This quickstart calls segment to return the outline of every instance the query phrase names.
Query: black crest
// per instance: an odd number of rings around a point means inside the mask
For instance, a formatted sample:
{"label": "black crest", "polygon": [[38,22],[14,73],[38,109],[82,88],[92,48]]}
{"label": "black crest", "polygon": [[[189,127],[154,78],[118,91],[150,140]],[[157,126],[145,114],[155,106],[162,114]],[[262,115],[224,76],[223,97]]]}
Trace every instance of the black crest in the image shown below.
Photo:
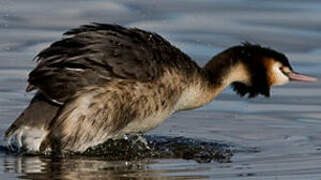
{"label": "black crest", "polygon": [[285,55],[274,50],[269,48],[261,47],[260,45],[256,45],[245,42],[242,46],[238,46],[234,49],[236,57],[240,61],[246,66],[251,76],[250,78],[251,84],[247,85],[243,83],[237,82],[232,83],[232,87],[234,91],[242,97],[248,94],[248,97],[251,98],[255,97],[260,94],[265,95],[263,96],[270,97],[270,85],[268,82],[267,70],[264,64],[264,58],[272,58],[276,61],[281,62],[284,66],[288,66],[291,70],[292,69]]}

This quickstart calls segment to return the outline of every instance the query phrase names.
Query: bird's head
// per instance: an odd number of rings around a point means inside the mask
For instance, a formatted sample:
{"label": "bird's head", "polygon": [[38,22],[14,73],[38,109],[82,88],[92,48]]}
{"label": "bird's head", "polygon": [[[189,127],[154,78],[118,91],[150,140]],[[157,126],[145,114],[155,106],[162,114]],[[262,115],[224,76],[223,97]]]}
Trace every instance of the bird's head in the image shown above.
{"label": "bird's head", "polygon": [[230,52],[235,57],[245,70],[247,78],[242,81],[237,81],[232,83],[233,90],[237,92],[241,97],[249,93],[249,97],[254,97],[261,94],[269,98],[270,94],[270,89],[272,86],[281,85],[285,84],[291,81],[306,81],[304,82],[316,81],[317,79],[312,77],[301,74],[294,72],[286,56],[281,53],[269,48],[265,48],[258,45],[254,45],[247,43],[245,43],[241,46],[232,47]]}

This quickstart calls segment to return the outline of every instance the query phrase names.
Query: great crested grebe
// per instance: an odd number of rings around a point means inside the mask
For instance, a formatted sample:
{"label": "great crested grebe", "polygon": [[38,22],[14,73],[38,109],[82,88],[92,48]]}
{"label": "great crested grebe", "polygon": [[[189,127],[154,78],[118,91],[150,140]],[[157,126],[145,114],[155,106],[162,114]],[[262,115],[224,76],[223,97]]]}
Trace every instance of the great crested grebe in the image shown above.
{"label": "great crested grebe", "polygon": [[95,23],[90,25],[85,25],[65,33],[65,38],[52,44],[37,55],[38,65],[29,75],[27,91],[37,90],[36,94],[29,105],[5,133],[10,147],[32,151],[49,151],[54,150],[83,152],[88,148],[104,142],[110,138],[118,138],[128,134],[145,132],[156,127],[172,114],[178,111],[197,108],[205,105],[212,101],[224,88],[231,84],[236,92],[243,97],[248,93],[250,98],[260,94],[269,97],[271,86],[284,84],[290,81],[315,81],[316,79],[298,73],[294,73],[285,55],[274,50],[247,43],[232,47],[215,56],[202,68],[200,67],[188,56],[157,34],[134,28],[127,28],[117,25]]}

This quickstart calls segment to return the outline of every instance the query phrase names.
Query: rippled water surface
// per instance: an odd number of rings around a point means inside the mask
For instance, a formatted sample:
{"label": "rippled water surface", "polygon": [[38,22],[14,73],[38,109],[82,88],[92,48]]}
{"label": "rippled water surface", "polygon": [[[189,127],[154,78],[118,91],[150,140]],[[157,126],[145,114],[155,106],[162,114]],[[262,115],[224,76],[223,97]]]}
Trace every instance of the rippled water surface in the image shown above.
{"label": "rippled water surface", "polygon": [[[136,2],[132,1],[89,1],[61,0],[52,1],[36,0],[21,1],[9,0],[0,0],[0,132],[2,137],[5,130],[26,106],[32,95],[25,92],[27,74],[36,64],[31,60],[40,50],[46,47],[52,42],[61,38],[61,34],[68,29],[91,22],[117,23],[122,25],[141,28],[160,33],[202,65],[211,57],[227,47],[238,44],[244,40],[275,48],[287,54],[296,71],[312,75],[321,78],[321,3],[316,0],[301,1],[297,0],[282,0],[278,1],[268,0],[257,1],[243,0],[144,0]],[[108,161],[101,157],[46,158],[39,156],[18,156],[0,151],[0,179],[149,179],[295,179],[321,179],[321,81],[312,84],[294,83],[272,89],[272,98],[268,99],[261,97],[252,100],[237,97],[230,89],[225,90],[217,99],[207,106],[200,109],[175,114],[161,126],[154,130],[149,134],[172,136],[182,136],[192,138],[200,138],[232,144],[237,149],[246,149],[235,152],[231,163],[198,163],[194,161],[178,159],[157,159],[137,161]]]}

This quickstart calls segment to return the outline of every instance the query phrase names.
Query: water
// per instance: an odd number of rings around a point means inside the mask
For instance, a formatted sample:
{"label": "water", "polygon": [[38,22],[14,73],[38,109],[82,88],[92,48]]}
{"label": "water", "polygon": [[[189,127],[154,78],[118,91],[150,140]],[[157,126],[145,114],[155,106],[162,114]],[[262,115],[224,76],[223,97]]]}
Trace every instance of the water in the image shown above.
{"label": "water", "polygon": [[[301,1],[295,0],[274,1],[270,0],[255,1],[245,0],[193,0],[143,0],[138,2],[128,1],[101,1],[97,0],[87,1],[64,0],[50,1],[36,0],[22,1],[0,0],[0,122],[0,131],[1,135],[28,103],[32,95],[24,92],[28,72],[36,65],[31,59],[42,49],[52,42],[61,38],[61,34],[68,29],[91,22],[106,22],[141,28],[160,33],[202,65],[215,54],[226,48],[244,41],[249,41],[272,47],[286,53],[296,71],[312,75],[321,78],[321,4],[316,0]],[[231,144],[238,149],[247,149],[235,152],[230,163],[198,163],[192,160],[174,159],[149,159],[134,161],[108,161],[102,157],[47,158],[40,156],[17,156],[12,154],[0,153],[0,175],[2,179],[158,179],[321,179],[321,81],[309,84],[301,83],[293,83],[285,86],[273,88],[271,98],[246,99],[237,97],[230,89],[225,90],[217,99],[207,106],[200,109],[175,114],[162,125],[148,134],[179,137],[200,138]]]}

